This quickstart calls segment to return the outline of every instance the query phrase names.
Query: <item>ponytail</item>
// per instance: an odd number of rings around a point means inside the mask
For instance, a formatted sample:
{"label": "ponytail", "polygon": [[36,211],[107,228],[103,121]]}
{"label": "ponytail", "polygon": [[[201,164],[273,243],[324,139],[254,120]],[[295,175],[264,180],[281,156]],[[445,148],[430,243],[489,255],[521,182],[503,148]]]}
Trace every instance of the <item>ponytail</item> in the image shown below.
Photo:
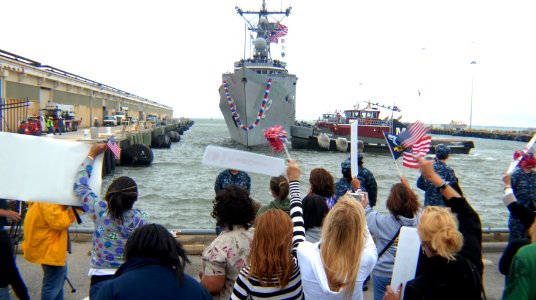
{"label": "ponytail", "polygon": [[109,187],[105,197],[108,205],[108,214],[116,220],[123,224],[124,220],[123,216],[126,211],[132,209],[134,203],[137,199],[138,194],[137,190],[137,186],[134,180],[130,177],[122,176],[113,181]]}
{"label": "ponytail", "polygon": [[289,184],[287,179],[283,176],[278,176],[280,177],[272,177],[270,181],[270,188],[276,196],[276,199],[280,201],[286,199],[289,193]]}

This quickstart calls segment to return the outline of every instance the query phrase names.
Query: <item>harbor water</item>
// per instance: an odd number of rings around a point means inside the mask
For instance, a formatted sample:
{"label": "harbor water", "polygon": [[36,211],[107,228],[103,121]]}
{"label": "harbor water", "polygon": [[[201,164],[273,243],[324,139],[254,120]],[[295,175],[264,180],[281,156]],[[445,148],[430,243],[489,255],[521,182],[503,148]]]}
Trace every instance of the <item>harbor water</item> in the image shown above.
{"label": "harbor water", "polygon": [[[169,228],[192,229],[210,229],[215,227],[215,220],[210,216],[214,194],[214,181],[221,169],[202,165],[201,161],[205,147],[209,145],[215,145],[245,150],[244,147],[231,141],[224,120],[199,119],[182,137],[181,141],[172,145],[171,149],[154,149],[154,161],[152,166],[143,168],[119,167],[112,176],[107,176],[103,182],[103,194],[114,177],[129,176],[135,179],[139,186],[139,198],[135,206],[147,212],[151,222],[160,223]],[[513,151],[523,149],[524,143],[520,142],[472,138],[476,146],[469,155],[457,154],[451,156],[448,163],[455,171],[465,195],[480,215],[483,227],[500,228],[507,227],[508,212],[502,203],[503,186],[501,176],[511,162]],[[308,191],[308,175],[311,169],[324,166],[337,180],[341,177],[340,163],[348,157],[350,153],[320,152],[304,150],[291,150],[291,156],[296,159],[302,170],[302,196]],[[392,184],[399,181],[397,170],[390,155],[379,153],[365,153],[364,165],[373,172],[378,183],[378,193],[377,210],[386,211],[385,203]],[[269,190],[269,175],[250,174],[252,181],[252,198],[264,204],[272,200]],[[419,171],[402,167],[400,158],[399,166],[422,201],[424,193],[415,186]],[[285,158],[284,154],[274,153],[267,148],[254,150],[263,154]],[[91,221],[84,216],[84,223],[78,226],[86,228],[92,227]]]}

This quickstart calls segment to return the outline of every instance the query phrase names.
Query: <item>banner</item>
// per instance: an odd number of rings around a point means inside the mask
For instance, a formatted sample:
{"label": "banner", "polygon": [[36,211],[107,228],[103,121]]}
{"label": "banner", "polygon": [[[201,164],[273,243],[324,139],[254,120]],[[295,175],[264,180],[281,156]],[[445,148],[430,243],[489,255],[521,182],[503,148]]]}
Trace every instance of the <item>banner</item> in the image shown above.
{"label": "banner", "polygon": [[282,159],[264,155],[243,151],[210,145],[206,147],[202,161],[203,164],[227,169],[232,169],[268,175],[271,176],[279,176],[285,174],[286,170],[285,161]]}
{"label": "banner", "polygon": [[[0,132],[0,177],[0,198],[25,201],[45,202],[68,205],[80,205],[79,199],[75,195],[73,189],[75,176],[82,162],[88,154],[91,145],[86,143],[62,140],[58,139],[10,133]],[[103,155],[99,155],[95,160],[93,171],[89,184],[93,191],[100,196],[101,191],[102,163]]]}

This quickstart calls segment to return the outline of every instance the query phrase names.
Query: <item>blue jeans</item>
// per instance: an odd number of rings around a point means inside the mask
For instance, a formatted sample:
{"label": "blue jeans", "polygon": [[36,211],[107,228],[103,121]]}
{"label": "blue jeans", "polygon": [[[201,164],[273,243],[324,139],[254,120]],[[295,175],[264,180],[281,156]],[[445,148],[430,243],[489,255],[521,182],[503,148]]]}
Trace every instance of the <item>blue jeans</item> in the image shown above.
{"label": "blue jeans", "polygon": [[0,300],[10,300],[10,291],[9,286],[5,287],[0,288]]}
{"label": "blue jeans", "polygon": [[42,268],[44,272],[41,300],[63,300],[63,290],[65,279],[67,275],[67,265],[63,266],[54,266],[42,264]]}
{"label": "blue jeans", "polygon": [[373,275],[374,296],[374,300],[382,300],[384,295],[386,291],[386,285],[390,285],[391,279],[390,277],[382,277]]}

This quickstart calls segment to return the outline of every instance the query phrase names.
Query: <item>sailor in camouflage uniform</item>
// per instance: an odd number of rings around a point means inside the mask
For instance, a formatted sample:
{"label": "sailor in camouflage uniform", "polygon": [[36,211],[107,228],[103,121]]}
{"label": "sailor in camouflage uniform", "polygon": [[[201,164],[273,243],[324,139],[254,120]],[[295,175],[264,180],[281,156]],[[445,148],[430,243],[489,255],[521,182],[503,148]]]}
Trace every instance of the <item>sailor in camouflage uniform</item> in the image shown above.
{"label": "sailor in camouflage uniform", "polygon": [[[362,154],[358,154],[358,175],[357,177],[360,183],[360,187],[361,191],[369,193],[368,194],[370,206],[374,206],[377,198],[377,184],[375,179],[372,173],[368,169],[363,167],[363,158]],[[343,195],[348,191],[355,192],[355,191],[351,183],[351,161],[349,157],[348,159],[341,163],[341,170],[343,177],[336,184],[336,197],[338,198]]]}
{"label": "sailor in camouflage uniform", "polygon": [[245,172],[237,170],[228,169],[220,173],[217,178],[215,182],[214,189],[216,193],[228,186],[233,185],[237,185],[241,187],[250,192],[251,186],[251,180],[248,174]]}
{"label": "sailor in camouflage uniform", "polygon": [[374,207],[377,200],[377,183],[373,174],[370,170],[363,166],[363,155],[358,153],[358,174],[357,178],[360,180],[362,190],[367,191],[369,199],[369,206]]}
{"label": "sailor in camouflage uniform", "polygon": [[[434,171],[442,178],[452,186],[458,186],[458,179],[455,174],[454,170],[446,164],[446,161],[449,157],[450,151],[449,147],[442,144],[438,144],[435,149],[436,154],[435,161],[433,165]],[[424,179],[422,175],[417,179],[417,187],[424,191],[425,191],[425,195],[424,206],[432,205],[441,206],[445,206],[445,203],[441,194],[437,188],[429,181]]]}
{"label": "sailor in camouflage uniform", "polygon": [[[531,155],[521,161],[518,167],[511,175],[511,183],[514,195],[518,202],[528,208],[534,211],[536,208],[536,167],[535,169],[536,159]],[[510,215],[508,224],[510,232],[510,240],[522,238],[529,238],[527,231],[529,229],[522,225],[520,220]]]}

